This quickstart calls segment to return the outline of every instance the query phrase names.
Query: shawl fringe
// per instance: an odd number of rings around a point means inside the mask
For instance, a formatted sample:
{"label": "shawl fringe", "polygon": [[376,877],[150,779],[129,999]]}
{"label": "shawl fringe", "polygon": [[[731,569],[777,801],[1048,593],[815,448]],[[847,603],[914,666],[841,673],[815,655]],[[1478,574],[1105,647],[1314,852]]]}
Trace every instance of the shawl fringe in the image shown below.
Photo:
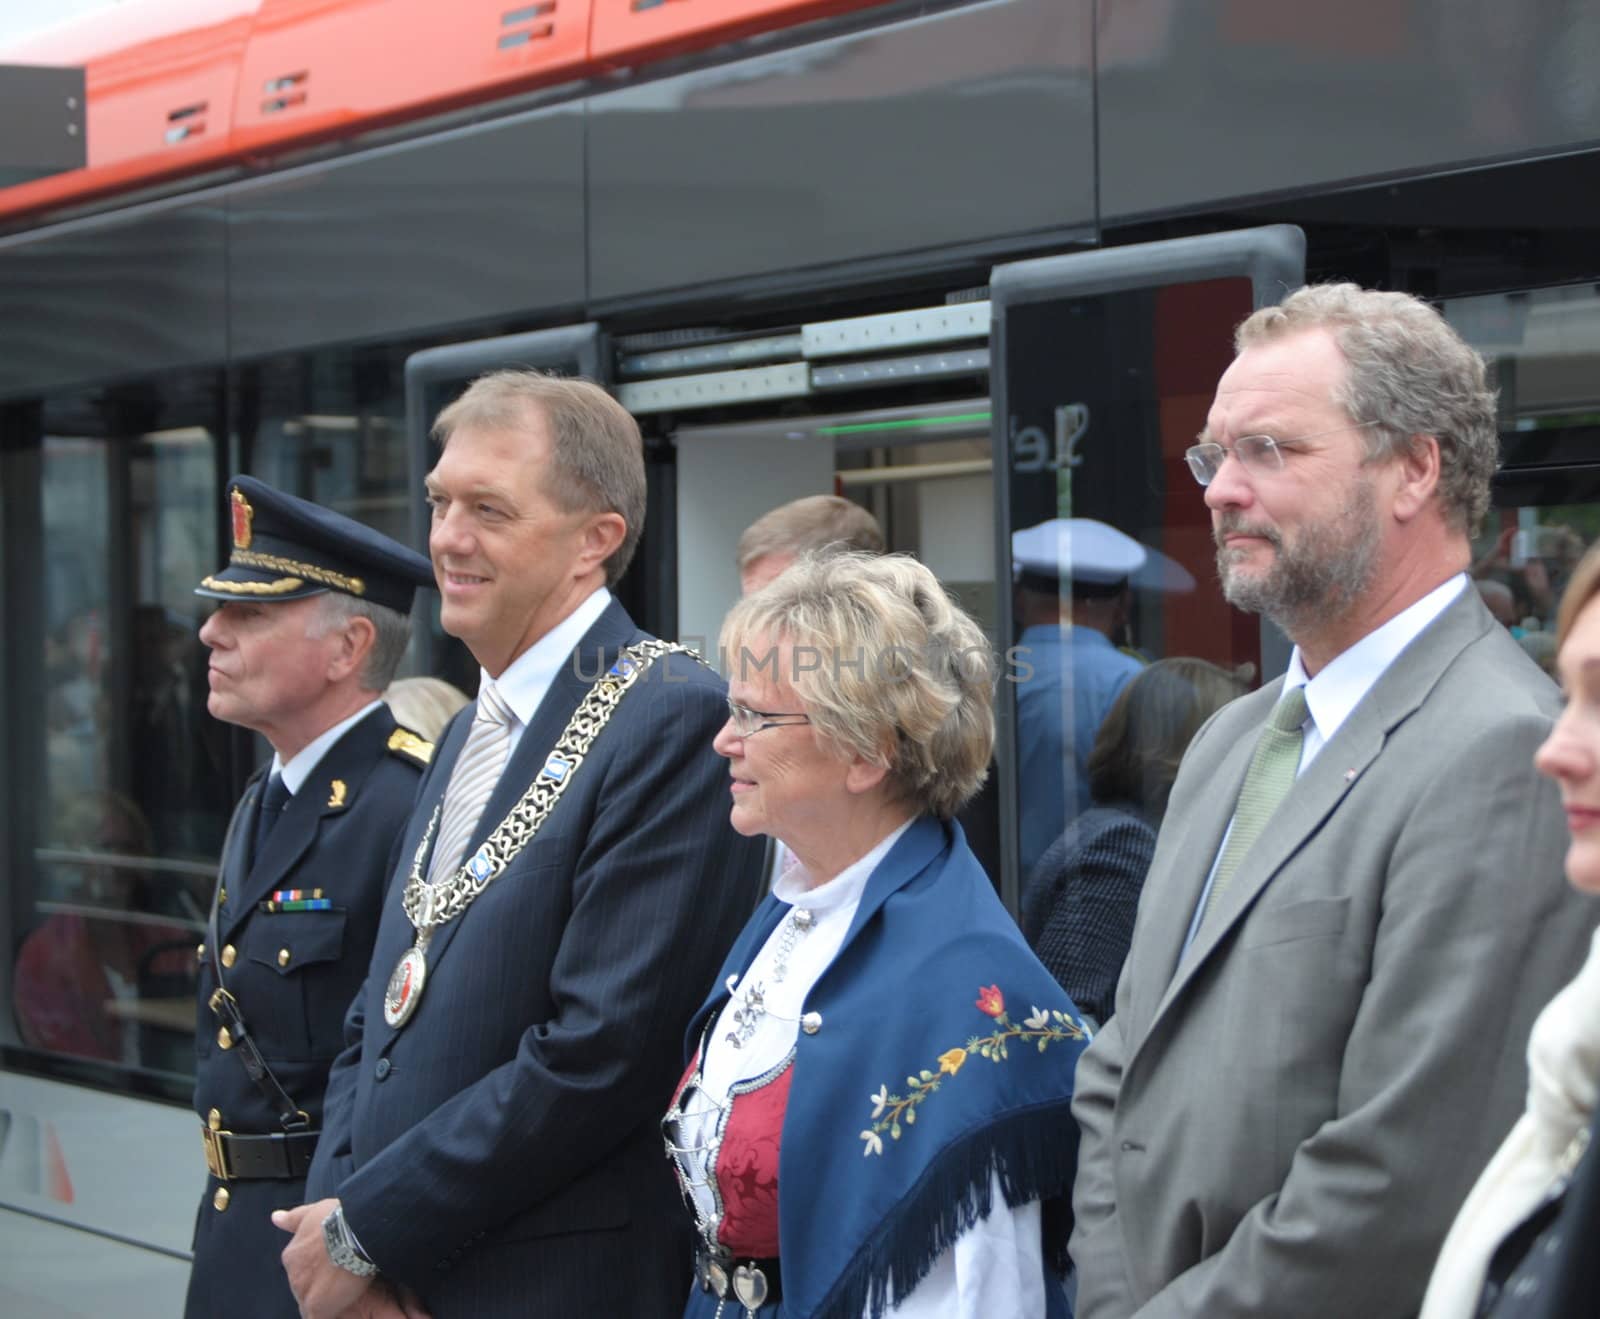
{"label": "shawl fringe", "polygon": [[1070,1111],[1070,1098],[1020,1110],[953,1142],[936,1159],[849,1262],[815,1312],[817,1316],[880,1319],[893,1298],[905,1298],[929,1272],[938,1256],[975,1224],[992,1212],[996,1174],[1007,1208],[1038,1200],[1046,1202],[1045,1259],[1063,1274],[1067,1267],[1066,1246],[1071,1224],[1070,1193],[1077,1163],[1078,1129]]}

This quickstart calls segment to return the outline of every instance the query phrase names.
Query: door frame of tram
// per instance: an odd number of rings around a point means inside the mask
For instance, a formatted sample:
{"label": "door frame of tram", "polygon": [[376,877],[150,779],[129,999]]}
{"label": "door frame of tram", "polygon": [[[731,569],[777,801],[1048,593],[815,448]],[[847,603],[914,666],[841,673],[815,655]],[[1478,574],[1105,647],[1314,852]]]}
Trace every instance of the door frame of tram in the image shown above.
{"label": "door frame of tram", "polygon": [[[1014,632],[1011,543],[1016,440],[1033,427],[1048,437],[1052,432],[1050,411],[1038,415],[1038,381],[1024,377],[1025,347],[1012,327],[1013,318],[1046,305],[1067,306],[1078,300],[1124,293],[1144,294],[1178,285],[1237,278],[1249,279],[1251,309],[1273,304],[1304,283],[1306,241],[1296,226],[1276,225],[996,265],[991,272],[990,394],[995,507],[994,515],[999,635],[1008,643]],[[1016,684],[1002,681],[996,698],[996,757],[1000,787],[1001,897],[1015,915],[1021,898]],[[1274,676],[1286,666],[1290,647],[1274,626],[1261,620],[1262,679]],[[1231,340],[1232,323],[1216,327]],[[1071,374],[1063,362],[1062,379]],[[1054,401],[1071,406],[1066,397]]]}
{"label": "door frame of tram", "polygon": [[[1012,332],[1012,320],[1021,310],[1121,293],[1138,293],[1211,280],[1248,279],[1250,309],[1271,304],[1304,282],[1305,237],[1298,227],[1279,225],[1035,259],[993,267],[990,283],[990,358],[991,448],[994,472],[995,581],[999,637],[1009,639],[1013,633],[1011,534],[1014,438],[1032,422],[1018,414],[1019,399],[1028,392],[1019,337]],[[421,491],[434,457],[430,437],[433,417],[448,398],[484,371],[521,367],[581,375],[612,389],[608,340],[598,323],[587,322],[525,333],[450,344],[413,353],[405,366],[408,460],[413,500],[410,517],[415,544],[426,545],[429,515]],[[996,704],[1001,897],[1014,914],[1020,898],[1016,701],[1013,684],[1001,682]],[[671,490],[659,487],[672,473],[652,466],[651,508],[656,553],[643,552],[630,575],[647,574],[633,585],[645,604],[643,625],[657,631],[677,614]],[[433,613],[432,627],[415,632],[411,659],[417,672],[437,672],[450,650]],[[1274,676],[1287,664],[1289,645],[1265,620],[1259,625],[1263,678]],[[1232,321],[1215,329],[1231,337]]]}

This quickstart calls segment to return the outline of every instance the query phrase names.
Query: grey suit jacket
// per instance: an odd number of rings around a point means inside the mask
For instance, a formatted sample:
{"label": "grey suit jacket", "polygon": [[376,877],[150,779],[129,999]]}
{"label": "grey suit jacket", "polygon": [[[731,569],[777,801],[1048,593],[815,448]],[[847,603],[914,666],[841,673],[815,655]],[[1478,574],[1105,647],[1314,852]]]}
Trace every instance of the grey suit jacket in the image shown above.
{"label": "grey suit jacket", "polygon": [[1566,833],[1556,790],[1530,766],[1559,702],[1556,691],[1468,589],[1395,661],[1298,780],[1220,898],[1221,905],[1179,965],[1182,942],[1236,800],[1257,735],[1282,682],[1226,706],[1199,732],[1180,769],[1143,896],[1113,1018],[1079,1062],[1074,1111],[1083,1130],[1071,1251],[1081,1273],[1078,1319],[1260,1316],[1301,1319],[1385,1319],[1415,1314],[1437,1249],[1462,1198],[1523,1106],[1527,1033],[1538,1010],[1579,967],[1598,912],[1563,882]]}

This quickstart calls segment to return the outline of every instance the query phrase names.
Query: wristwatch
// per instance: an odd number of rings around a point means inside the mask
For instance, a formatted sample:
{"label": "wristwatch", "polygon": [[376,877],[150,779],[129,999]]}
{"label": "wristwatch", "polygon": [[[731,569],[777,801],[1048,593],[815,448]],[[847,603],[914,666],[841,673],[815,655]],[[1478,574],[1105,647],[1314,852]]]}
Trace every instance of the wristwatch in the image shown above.
{"label": "wristwatch", "polygon": [[325,1245],[329,1258],[335,1266],[361,1277],[372,1277],[378,1273],[377,1265],[364,1255],[346,1223],[341,1206],[336,1206],[324,1219],[322,1225]]}

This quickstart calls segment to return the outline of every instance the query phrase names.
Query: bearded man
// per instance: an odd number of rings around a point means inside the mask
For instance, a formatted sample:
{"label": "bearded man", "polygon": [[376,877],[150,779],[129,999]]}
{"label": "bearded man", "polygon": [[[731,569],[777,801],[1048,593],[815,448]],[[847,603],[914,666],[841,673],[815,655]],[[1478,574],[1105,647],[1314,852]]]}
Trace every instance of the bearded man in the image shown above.
{"label": "bearded man", "polygon": [[1266,615],[1296,644],[1285,676],[1216,714],[1191,744],[1172,792],[1111,1019],[1080,1062],[1074,1108],[1082,1133],[1071,1252],[1080,1272],[1079,1319],[1269,1316],[1394,1319],[1416,1314],[1436,1251],[1466,1190],[1523,1105],[1523,1043],[1537,1011],[1580,965],[1595,915],[1562,881],[1563,819],[1556,792],[1531,765],[1559,703],[1555,689],[1469,589],[1470,535],[1487,510],[1499,436],[1483,362],[1430,307],[1407,295],[1332,285],[1303,289],[1246,320],[1189,463],[1211,509],[1223,593],[1237,607]]}

